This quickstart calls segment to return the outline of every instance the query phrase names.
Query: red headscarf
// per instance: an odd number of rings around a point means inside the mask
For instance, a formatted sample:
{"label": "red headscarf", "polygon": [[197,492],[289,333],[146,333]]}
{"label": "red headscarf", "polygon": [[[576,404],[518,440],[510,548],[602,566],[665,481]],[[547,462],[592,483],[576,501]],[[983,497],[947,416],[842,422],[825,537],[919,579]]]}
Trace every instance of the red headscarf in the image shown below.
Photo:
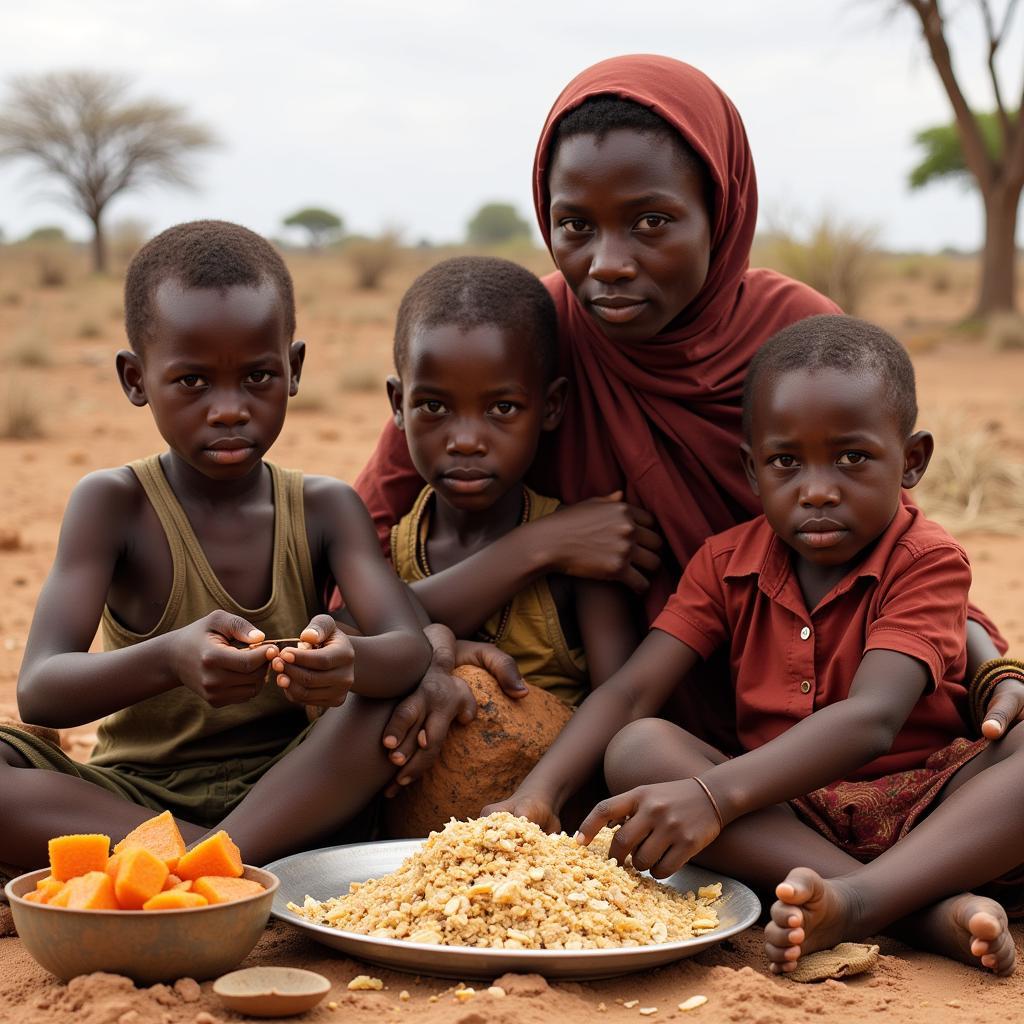
{"label": "red headscarf", "polygon": [[[747,269],[757,210],[756,181],[747,139],[739,114],[721,90],[696,68],[666,57],[639,55],[607,59],[575,78],[557,99],[542,131],[535,164],[534,191],[541,231],[549,242],[546,178],[553,129],[561,117],[590,97],[611,94],[645,104],[676,129],[706,163],[713,184],[714,208],[711,219],[711,260],[705,285],[687,311],[687,324],[643,343],[613,344],[583,309],[557,271],[544,279],[557,307],[560,329],[560,363],[570,385],[566,416],[559,430],[546,438],[530,479],[540,490],[570,502],[623,489],[629,501],[652,512],[666,540],[665,563],[647,595],[647,609],[651,619],[661,610],[684,565],[704,539],[761,511],[742,474],[739,457],[741,392],[746,368],[760,344],[782,327],[816,313],[838,311],[836,306],[810,288],[770,271]],[[409,460],[403,435],[390,423],[356,485],[386,542],[388,528],[410,509],[422,483]]]}
{"label": "red headscarf", "polygon": [[835,305],[811,289],[771,271],[747,269],[757,216],[756,179],[746,134],[738,112],[722,91],[698,69],[664,56],[634,55],[605,60],[578,75],[555,101],[540,137],[534,166],[534,197],[541,230],[550,248],[547,178],[556,123],[586,100],[603,94],[628,99],[648,107],[677,130],[707,166],[713,187],[714,210],[710,211],[711,259],[705,286],[685,313],[686,323],[643,342],[612,342],[579,303],[559,272],[543,279],[557,304],[563,371],[571,382],[565,418],[539,464],[539,486],[569,502],[623,488],[629,501],[653,513],[677,565],[669,565],[652,587],[648,611],[654,615],[667,598],[679,569],[705,539],[761,511],[743,475],[739,456],[741,396],[746,369],[759,346],[779,329],[813,314],[838,311]]}

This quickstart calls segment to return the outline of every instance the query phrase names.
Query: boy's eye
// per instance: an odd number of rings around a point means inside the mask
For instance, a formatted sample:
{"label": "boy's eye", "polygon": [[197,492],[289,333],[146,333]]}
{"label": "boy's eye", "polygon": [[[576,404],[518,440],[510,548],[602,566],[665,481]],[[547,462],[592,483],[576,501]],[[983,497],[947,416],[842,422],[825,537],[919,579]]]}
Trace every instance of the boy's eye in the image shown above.
{"label": "boy's eye", "polygon": [[178,382],[182,384],[187,389],[195,389],[201,386],[205,383],[204,379],[200,376],[196,374],[189,374],[181,377]]}
{"label": "boy's eye", "polygon": [[641,217],[637,224],[637,228],[643,231],[653,231],[659,229],[668,223],[668,218],[662,215],[656,214],[648,214]]}
{"label": "boy's eye", "polygon": [[515,403],[508,401],[498,401],[492,406],[493,410],[501,416],[509,416],[515,412],[517,408]]}
{"label": "boy's eye", "polygon": [[420,403],[419,402],[419,407],[424,410],[433,415],[439,414],[445,411],[445,405],[439,400],[426,400]]}
{"label": "boy's eye", "polygon": [[795,457],[787,454],[772,456],[768,461],[769,465],[785,469],[791,468],[797,465],[797,461]]}
{"label": "boy's eye", "polygon": [[841,454],[837,461],[837,465],[847,465],[849,466],[862,464],[868,457],[864,452],[849,451]]}
{"label": "boy's eye", "polygon": [[273,374],[267,370],[254,370],[247,376],[247,380],[249,383],[258,384],[266,383],[272,378]]}

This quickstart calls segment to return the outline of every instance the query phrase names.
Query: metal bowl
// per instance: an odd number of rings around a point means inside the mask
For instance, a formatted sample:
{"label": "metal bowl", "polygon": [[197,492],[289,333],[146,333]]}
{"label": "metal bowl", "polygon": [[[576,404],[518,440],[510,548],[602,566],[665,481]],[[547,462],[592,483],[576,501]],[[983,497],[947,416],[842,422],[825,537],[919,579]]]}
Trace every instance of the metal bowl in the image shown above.
{"label": "metal bowl", "polygon": [[231,970],[253,949],[265,928],[279,879],[267,870],[246,866],[243,876],[264,885],[266,892],[235,901],[203,907],[149,912],[129,910],[75,910],[27,901],[23,898],[48,872],[47,868],[20,875],[5,886],[17,932],[27,950],[39,964],[62,980],[97,971],[124,975],[143,985],[189,977],[202,981]]}
{"label": "metal bowl", "polygon": [[721,924],[717,930],[688,940],[639,947],[581,950],[501,950],[414,943],[395,939],[373,937],[315,924],[287,909],[288,901],[301,905],[307,894],[321,901],[347,892],[351,881],[361,882],[394,870],[421,846],[423,840],[400,840],[332,847],[293,855],[267,865],[281,880],[273,901],[272,915],[297,927],[325,945],[374,964],[411,973],[463,978],[492,978],[507,972],[538,973],[550,978],[597,979],[653,968],[698,953],[747,928],[757,920],[761,908],[755,893],[739,881],[690,865],[663,881],[683,893],[720,880],[724,893],[715,906]]}

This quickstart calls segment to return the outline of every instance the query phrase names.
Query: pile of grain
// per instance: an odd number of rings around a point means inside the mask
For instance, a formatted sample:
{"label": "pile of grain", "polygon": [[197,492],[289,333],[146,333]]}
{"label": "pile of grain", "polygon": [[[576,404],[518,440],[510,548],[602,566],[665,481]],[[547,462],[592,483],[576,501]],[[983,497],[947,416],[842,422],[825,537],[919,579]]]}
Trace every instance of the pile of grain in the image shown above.
{"label": "pile of grain", "polygon": [[719,926],[713,904],[721,895],[721,884],[701,888],[697,894],[682,894],[606,858],[611,833],[605,832],[588,848],[564,834],[550,836],[528,820],[502,812],[465,822],[450,821],[441,832],[433,832],[422,847],[391,874],[351,885],[349,894],[319,902],[308,895],[302,907],[290,903],[288,908],[313,922],[356,933],[432,944],[510,949],[580,949],[642,946],[689,939]]}

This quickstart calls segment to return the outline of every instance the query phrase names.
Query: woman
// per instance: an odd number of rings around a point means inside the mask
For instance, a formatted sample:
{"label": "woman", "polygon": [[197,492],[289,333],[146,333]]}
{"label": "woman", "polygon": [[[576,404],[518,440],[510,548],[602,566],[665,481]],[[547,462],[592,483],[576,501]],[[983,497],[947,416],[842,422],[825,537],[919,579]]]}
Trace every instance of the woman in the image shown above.
{"label": "woman", "polygon": [[[725,94],[699,70],[667,57],[634,54],[603,61],[578,75],[557,98],[541,133],[534,164],[534,199],[541,229],[558,269],[544,279],[559,312],[561,371],[571,382],[563,425],[539,455],[530,483],[574,506],[535,523],[526,524],[461,565],[467,597],[489,613],[539,576],[551,572],[618,580],[645,594],[647,622],[660,611],[689,558],[705,538],[760,512],[739,461],[741,391],[747,366],[760,345],[779,329],[813,314],[838,311],[836,305],[808,287],[770,270],[748,268],[758,209],[755,173],[742,119]],[[402,435],[389,424],[356,485],[383,536],[411,505],[422,484],[412,467]],[[998,654],[996,629],[975,609],[969,629],[969,671]],[[726,743],[726,710],[687,705],[673,714],[717,743]],[[989,711],[1000,731],[1020,713],[1024,686],[1002,682]],[[698,688],[686,686],[687,702]]]}

